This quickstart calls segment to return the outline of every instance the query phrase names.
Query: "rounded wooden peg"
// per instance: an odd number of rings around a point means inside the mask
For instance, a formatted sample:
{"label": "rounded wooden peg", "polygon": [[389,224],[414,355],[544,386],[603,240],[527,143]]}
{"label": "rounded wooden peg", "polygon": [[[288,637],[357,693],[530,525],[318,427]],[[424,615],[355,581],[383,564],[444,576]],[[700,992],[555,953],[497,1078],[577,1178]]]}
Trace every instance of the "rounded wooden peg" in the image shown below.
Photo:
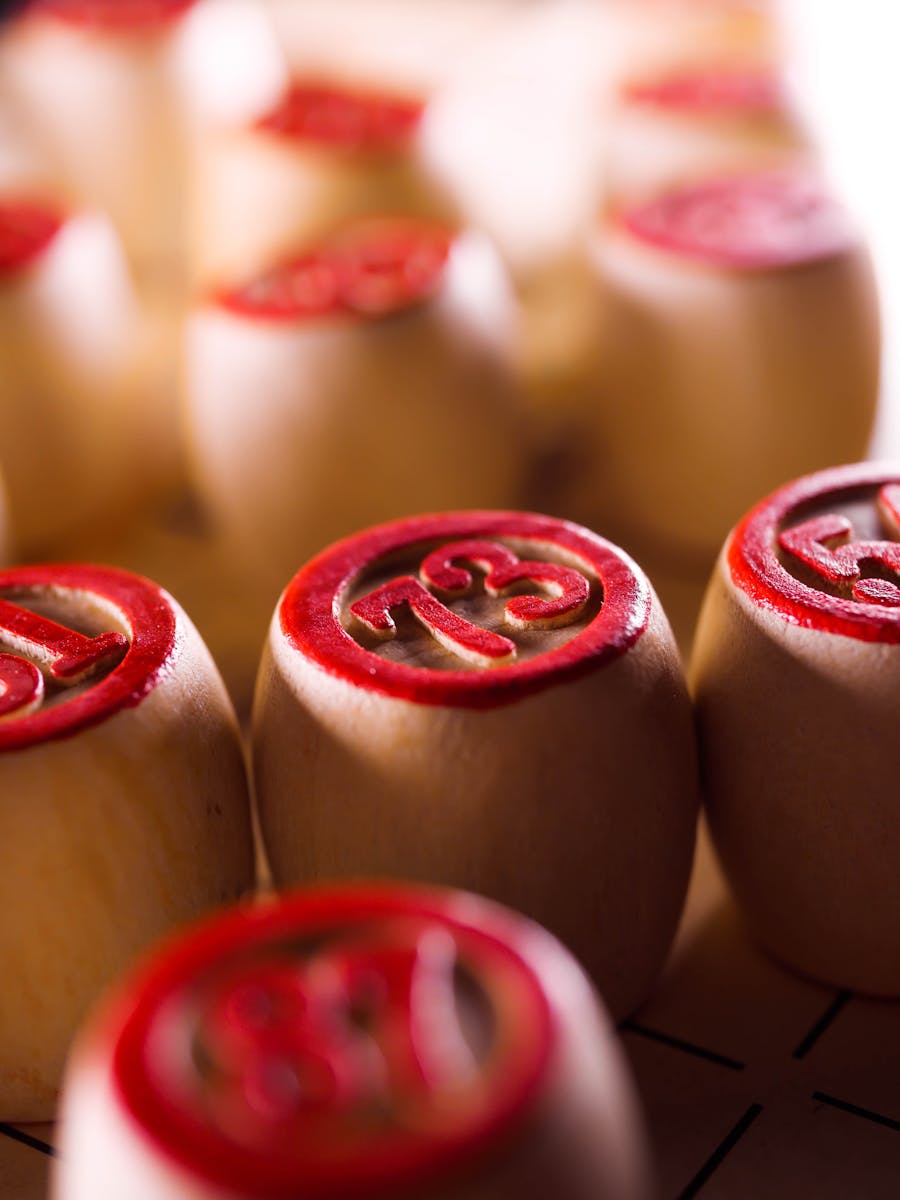
{"label": "rounded wooden peg", "polygon": [[691,671],[698,709],[703,774],[711,829],[728,876],[756,936],[779,958],[799,970],[834,985],[882,995],[900,996],[897,930],[900,925],[900,839],[891,784],[900,769],[896,735],[897,697],[900,686],[900,547],[895,513],[900,468],[890,464],[866,464],[824,471],[785,486],[752,509],[730,536],[710,585],[699,626]]}
{"label": "rounded wooden peg", "polygon": [[546,517],[506,512],[461,512],[401,521],[367,531],[327,549],[293,579],[276,610],[258,684],[253,723],[253,760],[261,824],[275,879],[281,884],[324,878],[388,874],[479,890],[538,919],[564,941],[586,966],[617,1017],[629,1012],[645,997],[666,955],[680,911],[691,861],[698,799],[690,708],[669,626],[644,575],[624,553],[585,529]]}
{"label": "rounded wooden peg", "polygon": [[0,1116],[4,1121],[52,1119],[65,1053],[78,1024],[99,993],[156,936],[216,905],[236,898],[253,885],[253,861],[247,788],[237,725],[220,678],[198,634],[170,596],[145,579],[109,568],[74,565],[12,568],[0,573],[0,828],[8,851],[0,885],[0,953],[14,985],[0,995]]}
{"label": "rounded wooden peg", "polygon": [[600,335],[594,372],[582,416],[581,472],[573,470],[566,500],[571,513],[601,515],[612,532],[628,544],[686,561],[712,559],[730,527],[757,497],[789,478],[865,452],[877,401],[879,373],[879,325],[875,284],[870,261],[848,215],[816,174],[804,169],[717,177],[676,189],[607,216],[594,246]]}
{"label": "rounded wooden peg", "polygon": [[524,466],[525,440],[511,360],[515,312],[503,272],[489,245],[475,234],[457,233],[439,224],[403,218],[375,218],[349,223],[332,236],[239,287],[218,290],[193,312],[188,331],[186,397],[195,481],[227,543],[251,569],[279,589],[307,556],[372,520],[391,519],[424,508],[449,508],[473,499],[490,506],[515,504]]}
{"label": "rounded wooden peg", "polygon": [[470,894],[392,885],[356,885],[309,890],[225,915],[169,944],[117,989],[83,1035],[70,1063],[63,1117],[63,1142],[52,1189],[54,1200],[107,1200],[138,1192],[144,1200],[216,1200],[227,1193],[253,1200],[414,1196],[423,1200],[509,1200],[538,1192],[570,1200],[643,1200],[648,1195],[642,1131],[631,1088],[612,1028],[580,968],[558,942],[526,919]]}

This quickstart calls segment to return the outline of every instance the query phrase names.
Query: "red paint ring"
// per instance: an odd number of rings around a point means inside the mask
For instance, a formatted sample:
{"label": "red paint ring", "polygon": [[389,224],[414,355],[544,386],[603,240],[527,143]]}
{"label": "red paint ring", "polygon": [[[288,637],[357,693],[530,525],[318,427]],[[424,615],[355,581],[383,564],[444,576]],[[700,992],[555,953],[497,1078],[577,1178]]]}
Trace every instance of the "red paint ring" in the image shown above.
{"label": "red paint ring", "polygon": [[808,586],[786,570],[777,557],[775,546],[778,534],[798,508],[832,498],[837,502],[888,483],[900,481],[900,465],[863,463],[826,470],[794,481],[765,498],[746,515],[731,534],[726,550],[727,562],[732,582],[756,605],[779,616],[791,624],[822,632],[841,635],[863,641],[896,644],[900,643],[900,609],[888,610],[884,606],[836,597]]}
{"label": "red paint ring", "polygon": [[80,565],[39,565],[0,570],[0,595],[27,602],[27,591],[74,592],[93,595],[116,608],[129,633],[129,647],[121,661],[110,673],[82,693],[54,707],[0,723],[0,752],[18,750],[74,735],[140,703],[156,687],[176,658],[181,640],[174,602],[164,590],[142,577],[114,568]]}
{"label": "red paint ring", "polygon": [[653,248],[719,268],[754,271],[794,268],[840,255],[857,243],[847,212],[826,192],[815,177],[799,171],[725,177],[679,188],[622,213],[617,220],[632,237]]}
{"label": "red paint ring", "polygon": [[[219,1189],[278,1200],[395,1195],[398,1188],[446,1178],[447,1174],[491,1153],[533,1110],[554,1049],[557,1034],[554,1014],[535,966],[545,954],[544,931],[496,906],[471,895],[416,888],[371,885],[308,890],[267,905],[233,911],[170,944],[133,983],[115,1022],[111,1081],[120,1101],[159,1154]],[[304,935],[352,923],[362,924],[399,916],[426,918],[499,960],[515,975],[531,1039],[505,1064],[508,1070],[489,1107],[474,1128],[411,1137],[405,1154],[345,1156],[324,1166],[294,1154],[289,1138],[277,1153],[260,1155],[236,1142],[160,1086],[150,1051],[155,1023],[192,984],[223,971],[229,959],[296,941]]]}
{"label": "red paint ring", "polygon": [[[290,647],[331,674],[357,687],[421,704],[486,709],[510,703],[554,685],[577,679],[618,658],[634,645],[646,629],[650,612],[650,588],[645,576],[625,553],[587,529],[569,522],[530,513],[471,511],[417,517],[378,526],[333,545],[307,564],[288,585],[279,606],[279,626]],[[533,557],[539,557],[542,543],[579,556],[599,579],[604,598],[601,609],[587,627],[562,646],[526,662],[484,670],[435,670],[395,664],[363,648],[344,630],[339,618],[339,603],[358,575],[384,557],[420,542],[494,536],[534,542]]]}
{"label": "red paint ring", "polygon": [[37,202],[17,200],[0,201],[0,278],[26,269],[41,256],[62,228],[65,219],[53,209]]}

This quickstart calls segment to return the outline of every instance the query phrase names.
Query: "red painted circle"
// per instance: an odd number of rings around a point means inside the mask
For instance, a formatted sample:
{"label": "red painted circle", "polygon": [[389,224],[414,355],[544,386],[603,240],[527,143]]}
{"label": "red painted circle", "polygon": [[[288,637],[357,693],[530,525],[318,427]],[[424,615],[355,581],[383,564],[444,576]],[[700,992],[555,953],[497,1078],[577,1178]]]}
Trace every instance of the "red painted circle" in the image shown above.
{"label": "red painted circle", "polygon": [[800,173],[771,173],[731,177],[677,189],[622,214],[622,224],[634,237],[658,249],[720,267],[747,270],[764,270],[798,266],[840,254],[854,244],[855,236],[846,211],[823,189],[818,180]]}
{"label": "red painted circle", "polygon": [[[535,926],[471,895],[421,889],[368,886],[309,890],[267,905],[233,911],[171,944],[132,984],[115,1026],[111,1076],[123,1106],[161,1154],[218,1189],[273,1199],[394,1195],[397,1188],[438,1180],[490,1152],[533,1108],[553,1050],[556,1023],[535,964],[546,961],[547,936]],[[487,998],[496,1031],[485,1057],[474,1061],[466,1084],[429,1052],[447,1053],[458,1017],[428,1005],[451,989],[419,994],[437,980],[420,955],[429,947],[444,953],[451,972],[460,966]],[[446,1071],[458,1082],[447,1086]]]}
{"label": "red painted circle", "polygon": [[[640,569],[623,552],[590,531],[568,522],[529,513],[472,511],[440,514],[408,519],[373,528],[330,547],[304,567],[288,585],[279,607],[280,628],[291,647],[330,673],[359,687],[422,704],[477,708],[496,707],[588,673],[625,653],[645,631],[650,611],[650,588]],[[591,622],[563,645],[524,662],[478,670],[439,670],[394,663],[364,648],[341,626],[339,604],[360,574],[384,558],[421,543],[424,548],[430,544],[485,537],[508,538],[533,544],[533,558],[540,559],[544,547],[575,556],[603,590],[603,604]]]}
{"label": "red painted circle", "polygon": [[276,108],[258,121],[257,128],[290,139],[307,141],[344,150],[402,151],[407,147],[420,122],[425,105],[420,99],[344,90],[332,85],[312,83],[295,83],[284,96]]}
{"label": "red painted circle", "polygon": [[441,287],[454,237],[446,227],[420,221],[384,218],[364,220],[348,226],[319,248],[277,266],[256,279],[237,288],[216,293],[213,301],[235,315],[269,321],[291,321],[327,317],[384,317],[423,303]]}
{"label": "red painted circle", "polygon": [[780,78],[775,72],[765,69],[722,68],[714,70],[684,72],[663,77],[650,82],[634,82],[624,88],[625,99],[635,104],[670,111],[706,116],[757,114],[778,112],[783,106],[784,94]]}
{"label": "red painted circle", "polygon": [[[0,723],[0,752],[18,750],[75,734],[141,702],[167,672],[177,654],[180,637],[174,603],[165,591],[142,577],[112,568],[81,565],[39,565],[0,570],[0,599],[28,608],[29,597],[52,594],[57,601],[67,594],[96,596],[101,603],[115,610],[128,631],[125,655],[109,673],[69,700]],[[0,651],[10,651],[0,619]]]}
{"label": "red painted circle", "polygon": [[819,472],[788,484],[756,505],[732,532],[727,549],[727,560],[732,582],[756,604],[797,626],[871,642],[900,643],[900,608],[849,599],[809,585],[786,568],[776,548],[779,534],[800,524],[812,514],[826,514],[849,502],[870,501],[874,506],[880,487],[900,481],[900,467],[866,463]]}
{"label": "red painted circle", "polygon": [[38,13],[45,13],[69,24],[112,31],[129,32],[142,29],[149,29],[166,23],[180,16],[190,8],[196,0],[32,0],[32,10]]}
{"label": "red painted circle", "polygon": [[42,205],[30,202],[8,200],[0,202],[0,276],[21,271],[37,260],[56,236],[63,224],[63,218],[56,212]]}

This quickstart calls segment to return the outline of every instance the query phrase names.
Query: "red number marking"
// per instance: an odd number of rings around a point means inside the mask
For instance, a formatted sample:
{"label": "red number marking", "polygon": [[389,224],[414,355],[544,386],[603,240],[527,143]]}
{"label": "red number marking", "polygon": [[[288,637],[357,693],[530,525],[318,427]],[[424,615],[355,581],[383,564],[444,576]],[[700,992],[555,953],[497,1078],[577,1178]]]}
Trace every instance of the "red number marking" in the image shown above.
{"label": "red number marking", "polygon": [[[58,685],[69,685],[93,675],[91,686],[65,697],[64,702],[44,705],[37,712],[19,710],[17,719],[0,723],[0,754],[76,735],[127,708],[134,708],[175,668],[181,657],[183,641],[176,609],[169,595],[146,579],[117,569],[78,564],[22,566],[0,571],[0,651],[9,650],[25,664],[29,675],[31,666]],[[116,621],[129,635],[109,632],[90,638],[19,606],[49,595],[57,597],[62,605],[70,595],[77,604],[88,598],[116,615]],[[17,687],[23,687],[21,669],[17,670]]]}
{"label": "red number marking", "polygon": [[283,319],[290,320],[339,314],[342,310],[341,287],[338,265],[331,256],[323,252],[315,252],[295,259],[238,288],[218,294],[217,299],[221,306],[239,315],[274,320]]}
{"label": "red number marking", "polygon": [[0,597],[0,643],[15,651],[32,656],[47,667],[52,677],[60,683],[71,684],[78,682],[104,666],[114,666],[128,650],[128,641],[122,634],[111,632],[90,638]]}
{"label": "red number marking", "polygon": [[221,306],[241,316],[285,320],[344,315],[375,317],[400,312],[425,300],[439,288],[451,249],[452,235],[445,227],[403,220],[380,220],[360,222],[317,250],[279,265],[263,276],[237,288],[217,293],[213,299]]}
{"label": "red number marking", "polygon": [[420,100],[372,94],[355,93],[323,85],[297,83],[288,91],[277,108],[258,121],[258,128],[289,138],[308,140],[348,149],[401,150],[407,145],[421,119],[424,107]]}
{"label": "red number marking", "polygon": [[[862,578],[862,564],[871,564],[900,575],[900,543],[890,541],[848,542],[854,528],[846,517],[833,514],[810,519],[799,525],[782,531],[778,537],[779,545],[831,584],[851,583],[853,597],[859,601],[891,606],[900,605],[900,586],[887,580]],[[883,508],[896,520],[898,489],[895,485],[890,488],[883,488],[879,498]],[[827,545],[844,539],[843,544],[833,547]]]}
{"label": "red number marking", "polygon": [[[759,502],[738,524],[727,544],[726,557],[731,581],[752,603],[794,625],[827,634],[837,634],[873,643],[900,644],[900,604],[893,579],[860,577],[858,569],[868,559],[882,569],[878,573],[895,572],[893,542],[859,543],[856,549],[827,544],[853,535],[840,512],[845,506],[878,505],[887,535],[900,537],[900,469],[896,463],[862,463],[822,471],[791,482]],[[793,572],[786,556],[798,557],[821,578],[841,586],[829,591]],[[811,512],[826,515],[812,518]]]}
{"label": "red number marking", "polygon": [[[529,581],[549,593],[550,599],[534,596],[515,596],[507,602],[504,611],[506,622],[517,629],[549,628],[570,623],[581,613],[590,595],[589,581],[576,570],[550,562],[522,560],[500,543],[474,539],[455,542],[430,553],[423,561],[420,571],[423,582],[449,594],[466,592],[473,584],[472,572],[453,564],[465,560],[485,571],[485,590],[494,597],[518,582]],[[432,595],[423,584],[411,576],[402,576],[376,589],[352,605],[350,612],[373,632],[384,637],[393,637],[397,630],[390,611],[406,604],[431,635],[446,649],[481,666],[510,661],[516,654],[515,642],[461,618]]]}
{"label": "red number marking", "polygon": [[29,661],[7,654],[0,654],[0,721],[12,716],[33,712],[40,707],[44,692],[43,676],[37,667]]}
{"label": "red number marking", "polygon": [[344,256],[342,298],[348,310],[363,315],[376,315],[398,311],[432,294],[439,284],[450,252],[451,240],[446,229],[394,222],[389,224],[364,225],[353,231],[338,245]]}
{"label": "red number marking", "polygon": [[375,1106],[399,1125],[414,1123],[417,1108],[434,1096],[471,1080],[478,1068],[458,1023],[454,975],[458,948],[447,932],[433,928],[420,931],[412,944],[337,944],[329,954],[327,971],[319,959],[307,964],[256,962],[225,982],[213,998],[198,1035],[213,1069],[208,1078],[207,1096],[214,1104],[217,1092],[232,1116],[243,1109],[243,1118],[282,1126],[295,1120],[306,1124],[297,1134],[304,1141],[312,1132],[309,1122],[332,1120],[355,1108],[363,1116]]}
{"label": "red number marking", "polygon": [[842,253],[853,244],[854,236],[846,213],[815,178],[798,173],[729,177],[680,188],[624,213],[623,226],[635,237],[666,252],[687,256],[717,267],[748,270],[763,270],[794,266]]}
{"label": "red number marking", "polygon": [[429,554],[422,563],[420,573],[423,581],[440,590],[451,593],[466,591],[473,583],[471,572],[453,565],[457,561],[470,561],[486,572],[484,587],[494,597],[518,582],[531,581],[549,593],[552,599],[529,596],[517,596],[508,601],[504,610],[507,623],[516,628],[549,628],[570,623],[581,613],[590,596],[590,584],[581,573],[571,568],[544,561],[521,560],[500,543],[482,540],[467,540],[453,543]]}
{"label": "red number marking", "polygon": [[[370,529],[334,545],[307,564],[289,584],[277,611],[280,630],[291,650],[354,686],[421,704],[486,709],[518,701],[537,692],[593,672],[628,652],[645,633],[650,616],[651,596],[647,580],[625,553],[583,528],[564,521],[528,513],[467,511],[410,518]],[[364,646],[350,635],[341,620],[346,598],[363,578],[385,560],[409,553],[424,556],[423,547],[446,546],[458,541],[499,539],[534,547],[535,556],[553,550],[566,560],[584,565],[584,574],[594,581],[601,601],[597,612],[564,642],[527,657],[520,655],[501,670],[454,669],[401,662]]]}
{"label": "red number marking", "polygon": [[514,642],[472,623],[457,615],[440,602],[414,576],[402,576],[378,588],[353,604],[350,610],[354,617],[379,636],[390,638],[396,634],[396,626],[391,615],[393,609],[407,606],[416,618],[441,645],[451,652],[480,666],[487,666],[509,661],[517,654]]}

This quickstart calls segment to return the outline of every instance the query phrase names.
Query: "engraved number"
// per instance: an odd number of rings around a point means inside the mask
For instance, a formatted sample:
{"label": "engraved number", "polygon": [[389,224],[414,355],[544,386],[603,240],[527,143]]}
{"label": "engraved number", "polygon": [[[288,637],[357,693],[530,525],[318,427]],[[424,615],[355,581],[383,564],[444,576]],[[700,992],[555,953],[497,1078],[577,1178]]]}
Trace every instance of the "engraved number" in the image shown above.
{"label": "engraved number", "polygon": [[68,685],[77,683],[105,665],[112,665],[123,657],[129,643],[124,636],[114,632],[88,637],[0,597],[0,647],[4,647],[11,653],[0,653],[0,719],[32,712],[40,707],[44,693],[44,671],[58,683]]}
{"label": "engraved number", "polygon": [[[900,585],[881,578],[863,578],[861,568],[865,562],[900,575],[900,543],[891,541],[847,541],[853,534],[853,526],[847,518],[835,513],[811,519],[795,527],[782,531],[778,538],[779,545],[830,583],[850,583],[855,600],[889,606],[900,606]],[[879,495],[879,506],[888,524],[900,529],[900,485],[885,485]],[[828,546],[842,539],[842,545]]]}
{"label": "engraved number", "polygon": [[512,597],[504,606],[505,623],[519,630],[553,628],[573,622],[583,610],[591,592],[587,579],[574,569],[550,562],[521,560],[500,543],[478,540],[454,542],[430,553],[421,564],[421,581],[410,575],[398,577],[355,602],[349,611],[372,632],[383,638],[393,637],[397,631],[391,611],[406,605],[428,632],[449,651],[481,667],[507,662],[516,656],[516,644],[510,639],[479,626],[453,612],[429,591],[427,585],[450,596],[465,594],[473,585],[472,573],[458,562],[472,563],[485,572],[485,592],[496,597],[519,582],[534,582],[545,596],[521,595]]}
{"label": "engraved number", "polygon": [[456,941],[445,930],[423,930],[412,946],[387,942],[380,947],[347,944],[305,964],[258,962],[217,989],[199,1031],[206,1059],[215,1066],[209,1081],[265,1122],[280,1126],[300,1119],[309,1137],[314,1118],[354,1109],[371,1113],[373,1106],[392,1109],[395,1120],[413,1124],[421,1116],[423,1099],[430,1094],[464,1086],[477,1076],[477,1064],[459,1025],[455,994]]}

